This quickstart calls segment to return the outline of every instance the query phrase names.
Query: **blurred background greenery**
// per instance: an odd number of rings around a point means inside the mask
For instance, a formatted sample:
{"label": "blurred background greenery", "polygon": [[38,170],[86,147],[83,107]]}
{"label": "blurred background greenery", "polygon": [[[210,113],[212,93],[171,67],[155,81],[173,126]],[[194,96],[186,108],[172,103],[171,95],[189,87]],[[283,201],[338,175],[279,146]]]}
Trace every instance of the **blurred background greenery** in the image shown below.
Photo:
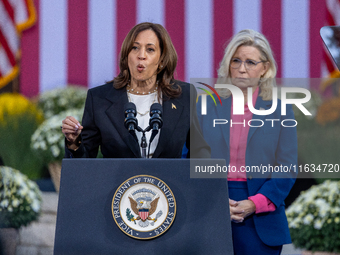
{"label": "blurred background greenery", "polygon": [[42,122],[44,120],[42,111],[37,108],[36,104],[30,101],[21,95],[13,93],[5,93],[0,95],[0,154],[5,165],[19,170],[31,179],[37,179],[45,176],[44,168],[42,160],[30,149],[31,137],[34,132]]}
{"label": "blurred background greenery", "polygon": [[[298,139],[298,155],[299,165],[311,164],[324,166],[323,164],[331,165],[340,164],[339,156],[340,140],[340,96],[336,92],[332,96],[322,97],[319,92],[311,91],[311,100],[304,105],[312,114],[312,116],[306,116],[295,106],[293,107],[296,119],[298,123],[297,127]],[[327,175],[322,175],[322,178],[319,178],[321,173],[311,173],[311,177],[314,177],[316,182],[321,183],[326,179]],[[340,180],[340,178],[333,178],[335,175],[340,177],[340,172],[337,173],[333,172],[332,179]],[[332,80],[337,83],[332,86],[337,86],[338,80]]]}
{"label": "blurred background greenery", "polygon": [[[77,117],[81,119],[87,92],[85,88],[74,86],[67,86],[66,88],[53,90],[40,94],[38,98],[33,99],[29,99],[17,93],[4,93],[0,94],[0,156],[4,165],[18,170],[29,177],[29,179],[36,180],[50,177],[48,169],[49,163],[56,162],[61,163],[61,158],[60,154],[53,157],[46,158],[46,151],[33,149],[32,142],[32,135],[47,121],[58,115],[63,116],[63,111],[73,109],[82,114]],[[64,143],[63,136],[59,136],[55,143]],[[54,149],[52,146],[47,144],[46,149],[48,151]],[[48,136],[49,130],[46,130],[46,136]],[[57,126],[61,126],[61,119]],[[56,127],[51,127],[51,134],[53,130],[52,129]]]}

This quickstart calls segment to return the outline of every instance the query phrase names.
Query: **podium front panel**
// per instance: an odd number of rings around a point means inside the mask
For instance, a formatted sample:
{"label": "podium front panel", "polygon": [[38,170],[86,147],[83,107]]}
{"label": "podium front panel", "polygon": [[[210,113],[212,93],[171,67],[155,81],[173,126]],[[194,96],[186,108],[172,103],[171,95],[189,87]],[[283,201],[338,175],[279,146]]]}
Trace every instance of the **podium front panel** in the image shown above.
{"label": "podium front panel", "polygon": [[[54,254],[149,254],[233,254],[227,184],[227,179],[210,179],[190,178],[190,159],[64,159],[62,166],[61,183],[59,197]],[[176,215],[172,224],[166,232],[153,239],[143,240],[136,239],[125,234],[118,226],[114,220],[111,207],[113,198],[118,187],[128,179],[138,175],[150,175],[158,178],[168,185],[172,191],[176,201]],[[225,164],[224,160],[209,159],[201,160],[207,162]]]}

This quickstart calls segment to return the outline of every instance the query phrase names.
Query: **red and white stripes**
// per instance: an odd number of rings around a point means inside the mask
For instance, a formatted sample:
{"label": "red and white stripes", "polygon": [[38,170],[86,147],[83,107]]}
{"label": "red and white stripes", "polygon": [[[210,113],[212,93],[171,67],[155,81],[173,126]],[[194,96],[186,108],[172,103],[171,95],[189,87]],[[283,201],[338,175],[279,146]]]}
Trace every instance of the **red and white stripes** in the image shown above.
{"label": "red and white stripes", "polygon": [[20,89],[26,96],[33,96],[42,91],[71,84],[78,84],[88,87],[94,87],[112,79],[118,72],[118,56],[122,42],[129,30],[137,23],[145,21],[160,23],[168,30],[178,54],[177,79],[190,81],[190,78],[201,78],[216,77],[219,64],[222,58],[225,45],[232,35],[242,29],[252,28],[265,34],[272,46],[278,65],[278,77],[297,78],[320,77],[323,52],[322,43],[319,33],[320,28],[325,25],[326,13],[326,3],[322,0],[210,0],[52,0],[46,1],[34,0],[38,14],[38,22],[34,27],[24,33],[22,44],[22,67]]}
{"label": "red and white stripes", "polygon": [[32,25],[35,21],[35,15],[33,5],[30,0],[0,0],[0,89],[5,85],[17,75],[19,71],[18,60],[20,56],[20,40],[21,32],[25,29]]}

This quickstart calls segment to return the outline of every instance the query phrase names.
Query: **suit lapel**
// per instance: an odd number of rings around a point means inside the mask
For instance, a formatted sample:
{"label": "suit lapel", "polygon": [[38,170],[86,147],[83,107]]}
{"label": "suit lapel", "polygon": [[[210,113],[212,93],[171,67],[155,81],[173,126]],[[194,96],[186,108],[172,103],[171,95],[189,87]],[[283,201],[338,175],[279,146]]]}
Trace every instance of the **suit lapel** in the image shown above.
{"label": "suit lapel", "polygon": [[230,134],[230,128],[231,110],[231,97],[228,97],[228,98],[222,101],[222,106],[218,105],[217,105],[216,109],[217,113],[216,117],[217,116],[224,118],[229,122],[227,124],[223,125],[218,125],[221,130],[222,133],[228,147],[229,150]]}
{"label": "suit lapel", "polygon": [[[179,121],[184,109],[184,107],[180,100],[175,98],[176,99],[168,99],[164,100],[162,105],[163,111],[162,116],[163,122],[163,126],[160,132],[160,136],[158,144],[153,155],[154,158],[158,157],[166,147],[168,143],[169,139],[173,139],[173,132],[176,126]],[[190,121],[189,118],[188,121]]]}
{"label": "suit lapel", "polygon": [[124,118],[125,120],[124,107],[128,100],[126,90],[125,88],[118,90],[112,87],[108,94],[107,93],[106,99],[112,103],[111,106],[106,109],[106,113],[108,117],[118,132],[118,135],[121,137],[137,158],[141,157],[140,149],[138,144],[134,138],[127,130],[124,125]]}
{"label": "suit lapel", "polygon": [[[256,99],[255,109],[259,110],[263,109],[266,110],[270,109],[272,104],[272,101],[265,101],[261,98],[263,97],[258,96],[257,101]],[[250,127],[249,130],[247,142],[248,144],[251,138],[254,134],[258,127]],[[263,121],[264,123],[266,115],[259,115],[253,114],[252,120],[253,119],[259,119]]]}

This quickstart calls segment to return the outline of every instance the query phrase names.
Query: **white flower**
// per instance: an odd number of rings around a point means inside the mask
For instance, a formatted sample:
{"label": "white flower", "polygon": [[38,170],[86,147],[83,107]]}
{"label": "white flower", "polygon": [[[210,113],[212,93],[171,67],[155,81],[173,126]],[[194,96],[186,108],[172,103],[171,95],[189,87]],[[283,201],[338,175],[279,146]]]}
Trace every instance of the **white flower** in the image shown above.
{"label": "white flower", "polygon": [[60,149],[55,145],[52,145],[54,146],[50,146],[52,147],[50,148],[52,153],[55,158],[57,158],[58,157],[60,153]]}
{"label": "white flower", "polygon": [[332,214],[336,213],[340,213],[340,207],[335,207],[331,209],[331,213],[334,213]]}
{"label": "white flower", "polygon": [[307,203],[309,202],[313,202],[318,195],[318,190],[314,189],[312,189],[310,190],[304,194],[304,198]]}
{"label": "white flower", "polygon": [[31,189],[30,191],[29,189],[28,196],[30,200],[34,200],[36,196],[36,193]]}
{"label": "white flower", "polygon": [[60,136],[56,134],[54,134],[48,137],[47,138],[48,144],[53,144],[57,141],[59,140]]}
{"label": "white flower", "polygon": [[12,202],[12,206],[14,207],[18,207],[20,203],[20,202],[16,197]]}
{"label": "white flower", "polygon": [[17,175],[16,177],[16,181],[19,186],[21,186],[25,185],[24,179],[21,175]]}
{"label": "white flower", "polygon": [[297,219],[292,220],[289,224],[289,227],[292,228],[297,228],[299,226],[298,222],[299,224],[299,220]]}
{"label": "white flower", "polygon": [[40,210],[40,201],[39,201],[36,199],[34,199],[31,205],[33,212],[34,210],[37,214]]}
{"label": "white flower", "polygon": [[325,217],[330,210],[330,206],[326,201],[325,199],[319,198],[315,200],[315,205],[319,207],[319,213],[320,217]]}
{"label": "white flower", "polygon": [[309,213],[309,214],[306,215],[303,221],[303,222],[305,225],[309,225],[313,220],[314,219],[313,215]]}
{"label": "white flower", "polygon": [[1,201],[0,205],[3,209],[4,208],[8,207],[9,201],[7,200],[2,200],[4,201]]}
{"label": "white flower", "polygon": [[297,226],[296,222],[292,221],[291,223],[290,221],[289,228],[297,228]]}
{"label": "white flower", "polygon": [[25,197],[28,193],[29,191],[26,185],[25,186],[21,188],[18,192],[18,193],[21,197]]}
{"label": "white flower", "polygon": [[323,222],[319,219],[317,219],[314,223],[314,228],[320,230],[322,228],[323,224]]}
{"label": "white flower", "polygon": [[294,208],[293,206],[294,210],[294,212],[299,213],[301,212],[303,208],[301,204],[297,204]]}
{"label": "white flower", "polygon": [[45,150],[47,149],[46,143],[43,141],[42,141],[38,144],[38,148],[42,148],[40,149]]}
{"label": "white flower", "polygon": [[324,208],[322,209],[321,209],[319,213],[320,217],[322,217],[322,218],[326,216],[328,214],[328,210]]}
{"label": "white flower", "polygon": [[64,98],[59,98],[59,99],[58,103],[63,106],[67,105],[68,101]]}

